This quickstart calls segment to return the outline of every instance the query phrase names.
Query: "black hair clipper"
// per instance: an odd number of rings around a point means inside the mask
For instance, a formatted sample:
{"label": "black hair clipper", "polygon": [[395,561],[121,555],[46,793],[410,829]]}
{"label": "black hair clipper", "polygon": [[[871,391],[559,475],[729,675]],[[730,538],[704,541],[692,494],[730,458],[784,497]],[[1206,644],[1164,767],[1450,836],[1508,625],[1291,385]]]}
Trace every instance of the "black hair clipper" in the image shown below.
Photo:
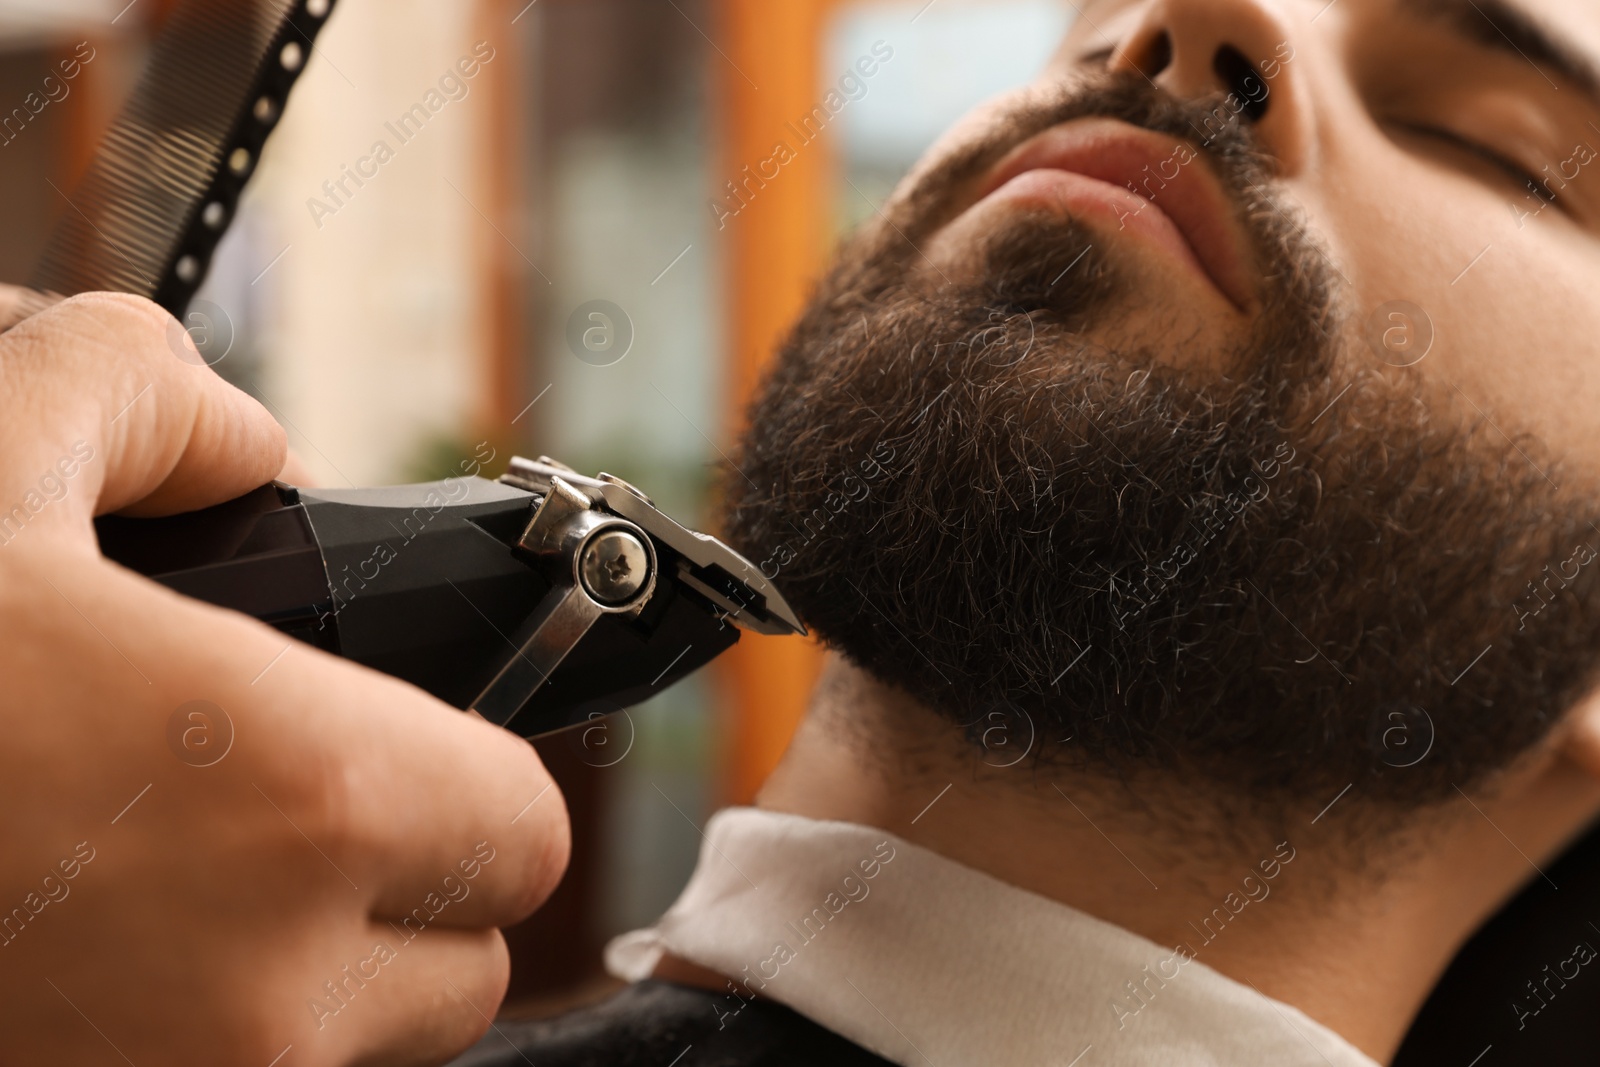
{"label": "black hair clipper", "polygon": [[[535,463],[517,458],[499,482],[464,476],[424,485],[362,490],[310,490],[275,484],[201,512],[156,520],[102,518],[96,525],[105,555],[186,595],[253,615],[308,643],[391,674],[530,737],[630,705],[672,684],[734,643],[741,628],[768,633],[804,633],[790,608],[750,563],[715,539],[686,529],[658,510],[644,494],[608,474],[591,479],[544,457]],[[333,0],[181,0],[169,15],[139,81],[78,189],[33,278],[34,288],[58,294],[108,290],[142,294],[182,319],[333,5]]]}
{"label": "black hair clipper", "polygon": [[537,462],[516,457],[499,481],[463,476],[425,484],[374,489],[309,490],[276,483],[211,509],[160,519],[100,518],[96,524],[103,554],[185,595],[253,615],[293,637],[413,683],[444,700],[532,737],[619,710],[666,688],[733,645],[741,629],[770,634],[805,633],[795,614],[755,567],[720,541],[675,523],[636,488],[611,475],[588,478],[543,456]]}

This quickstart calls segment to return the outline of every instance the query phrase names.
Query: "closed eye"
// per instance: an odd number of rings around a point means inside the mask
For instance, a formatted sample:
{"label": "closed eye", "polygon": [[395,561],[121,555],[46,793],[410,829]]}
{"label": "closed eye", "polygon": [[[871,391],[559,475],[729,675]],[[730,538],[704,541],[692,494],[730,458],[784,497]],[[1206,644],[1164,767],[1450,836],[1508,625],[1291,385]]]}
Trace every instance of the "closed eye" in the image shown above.
{"label": "closed eye", "polygon": [[1415,123],[1397,123],[1399,127],[1410,133],[1450,145],[1494,166],[1500,172],[1516,182],[1520,190],[1530,192],[1548,202],[1555,202],[1555,196],[1526,167],[1510,157],[1490,147],[1447,128]]}

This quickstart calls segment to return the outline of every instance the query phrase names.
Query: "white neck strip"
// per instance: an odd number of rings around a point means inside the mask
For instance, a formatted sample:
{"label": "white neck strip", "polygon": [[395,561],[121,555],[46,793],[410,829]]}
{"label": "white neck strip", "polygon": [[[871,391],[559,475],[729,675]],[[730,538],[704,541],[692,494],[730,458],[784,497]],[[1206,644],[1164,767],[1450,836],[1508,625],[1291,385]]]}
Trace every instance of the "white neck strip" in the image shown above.
{"label": "white neck strip", "polygon": [[647,977],[665,952],[737,979],[719,1012],[724,1026],[738,1026],[738,1011],[753,990],[903,1067],[1100,1067],[1378,1067],[1373,1060],[1303,1013],[1180,954],[1071,908],[1014,887],[874,828],[746,808],[721,811],[708,823],[697,869],[679,899],[654,927],[621,936],[607,948],[607,965],[617,976],[634,981]]}

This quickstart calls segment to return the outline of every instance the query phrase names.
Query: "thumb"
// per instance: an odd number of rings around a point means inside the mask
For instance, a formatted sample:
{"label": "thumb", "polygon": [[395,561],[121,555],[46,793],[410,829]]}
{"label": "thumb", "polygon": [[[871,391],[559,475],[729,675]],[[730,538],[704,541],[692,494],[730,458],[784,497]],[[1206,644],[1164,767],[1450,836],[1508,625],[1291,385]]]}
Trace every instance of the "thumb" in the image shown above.
{"label": "thumb", "polygon": [[22,503],[0,514],[0,525],[17,518],[74,523],[92,537],[87,523],[94,515],[123,510],[138,514],[166,514],[220,503],[272,479],[283,466],[286,449],[283,431],[260,405],[206,367],[180,324],[154,303],[125,294],[97,293],[74,297],[30,317],[0,337],[0,392],[9,416],[0,430],[0,509],[10,500]]}

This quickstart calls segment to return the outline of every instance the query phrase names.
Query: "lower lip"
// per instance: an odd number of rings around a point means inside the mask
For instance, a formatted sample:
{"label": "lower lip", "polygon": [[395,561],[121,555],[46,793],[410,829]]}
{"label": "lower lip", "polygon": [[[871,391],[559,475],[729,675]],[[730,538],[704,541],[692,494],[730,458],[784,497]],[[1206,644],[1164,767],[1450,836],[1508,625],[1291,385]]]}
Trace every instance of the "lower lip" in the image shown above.
{"label": "lower lip", "polygon": [[1072,172],[1054,169],[1034,169],[1018,175],[984,198],[984,202],[1005,202],[1037,206],[1096,225],[1097,229],[1129,234],[1186,265],[1214,288],[1215,283],[1176,224],[1156,203],[1111,183]]}

